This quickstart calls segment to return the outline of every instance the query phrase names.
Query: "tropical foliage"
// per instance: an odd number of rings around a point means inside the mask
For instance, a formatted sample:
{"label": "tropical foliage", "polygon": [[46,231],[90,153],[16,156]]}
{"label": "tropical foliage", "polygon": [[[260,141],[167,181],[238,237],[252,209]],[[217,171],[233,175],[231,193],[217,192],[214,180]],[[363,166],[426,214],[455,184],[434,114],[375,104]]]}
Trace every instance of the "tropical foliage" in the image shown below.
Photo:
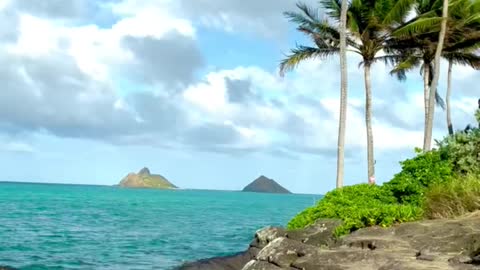
{"label": "tropical foliage", "polygon": [[[443,10],[442,0],[423,0],[418,2],[414,9],[416,17],[394,31],[388,46],[389,52],[400,56],[404,59],[391,71],[401,79],[406,79],[406,72],[420,66],[424,82],[425,129],[423,150],[429,152],[433,125],[434,106],[432,102],[436,101],[444,108],[444,101],[436,92],[439,72],[433,72],[441,67],[434,64],[437,52],[452,64],[466,65],[478,69],[480,65],[480,58],[475,52],[479,45],[480,6],[477,1],[465,0],[456,0],[449,2],[450,11],[445,21],[438,17]],[[449,103],[451,89],[451,71],[448,79],[449,91],[447,95],[447,119],[450,116]],[[439,39],[439,32],[442,21],[446,27],[444,35]],[[436,89],[431,93],[430,88]],[[443,41],[443,45],[437,41]]]}
{"label": "tropical foliage", "polygon": [[375,185],[359,184],[361,185],[349,186],[329,192],[325,196],[316,206],[308,208],[291,220],[288,224],[288,229],[300,229],[312,224],[319,218],[328,218],[341,219],[344,223],[337,228],[335,234],[340,236],[361,228],[369,226],[378,225],[385,227],[390,226],[397,223],[416,220],[422,217],[422,208],[411,205],[402,205],[397,203],[395,198],[391,192],[385,189]]}
{"label": "tropical foliage", "polygon": [[435,150],[427,153],[419,153],[416,157],[400,162],[402,169],[392,180],[384,184],[384,188],[392,192],[394,196],[399,203],[404,203],[417,205],[421,205],[426,189],[431,185],[447,181],[453,176],[453,165],[443,151]]}
{"label": "tropical foliage", "polygon": [[[372,121],[373,116],[372,109],[373,105],[370,69],[373,64],[381,62],[392,67],[391,74],[404,81],[411,70],[418,68],[423,77],[424,91],[424,107],[425,119],[423,152],[431,151],[434,110],[434,101],[444,109],[446,103],[437,91],[440,80],[440,56],[447,60],[450,66],[447,80],[448,92],[446,97],[447,119],[450,135],[454,134],[450,116],[451,112],[450,99],[452,91],[451,79],[454,65],[469,66],[476,69],[480,69],[480,57],[477,52],[480,47],[480,0],[342,0],[321,0],[320,4],[321,12],[314,8],[301,3],[297,4],[298,11],[285,12],[286,17],[297,25],[297,29],[308,36],[313,43],[309,45],[299,45],[280,63],[280,71],[282,75],[295,68],[304,60],[318,58],[323,59],[338,55],[343,48],[342,37],[345,37],[345,47],[350,52],[360,55],[362,59],[360,66],[364,69],[365,87],[365,119],[367,139],[368,180],[374,179],[375,173],[374,145]],[[339,139],[337,173],[337,188],[339,178],[343,179],[343,162],[346,104],[347,99],[346,78],[342,71],[341,103],[339,129]],[[346,10],[346,22],[342,25],[342,3]],[[341,54],[341,64],[345,61]],[[327,16],[321,17],[322,12]]]}
{"label": "tropical foliage", "polygon": [[439,218],[452,217],[480,210],[480,129],[476,128],[466,132],[460,132],[447,136],[441,141],[437,143],[437,149],[425,153],[421,149],[417,149],[417,156],[401,162],[402,170],[390,181],[380,186],[363,184],[349,186],[329,192],[318,204],[305,210],[292,219],[288,224],[288,229],[297,229],[306,227],[321,218],[331,218],[343,220],[343,224],[336,229],[336,235],[339,236],[364,227],[377,225],[385,227],[394,224],[426,218]]}
{"label": "tropical foliage", "polygon": [[[364,1],[359,0],[349,2],[347,13],[346,29],[348,33],[345,41],[349,51],[356,53],[362,57],[361,65],[364,67],[366,106],[365,112],[367,140],[368,179],[374,179],[375,174],[374,161],[374,146],[372,122],[372,106],[371,67],[380,57],[384,61],[395,61],[396,55],[378,56],[385,50],[392,31],[397,25],[401,25],[408,13],[413,2],[412,0],[398,0]],[[289,12],[285,13],[290,20],[298,25],[298,30],[308,35],[316,46],[312,47],[301,45],[297,46],[280,64],[280,73],[293,69],[302,61],[306,59],[328,57],[337,54],[340,50],[340,32],[335,22],[341,21],[341,3],[337,0],[324,0],[320,2],[324,10],[329,16],[331,21],[321,19],[316,11],[303,4],[296,5],[301,12]]]}
{"label": "tropical foliage", "polygon": [[480,177],[480,129],[476,128],[471,130],[468,132],[459,132],[447,137],[441,141],[439,143],[440,148],[450,160],[453,169],[456,173],[464,175],[472,174]]}

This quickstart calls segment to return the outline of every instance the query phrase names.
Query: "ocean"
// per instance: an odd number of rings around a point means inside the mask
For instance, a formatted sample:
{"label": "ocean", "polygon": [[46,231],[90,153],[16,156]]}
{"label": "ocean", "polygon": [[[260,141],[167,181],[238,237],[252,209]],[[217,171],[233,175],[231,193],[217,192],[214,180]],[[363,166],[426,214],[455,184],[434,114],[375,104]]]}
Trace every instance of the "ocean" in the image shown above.
{"label": "ocean", "polygon": [[265,226],[272,225],[284,226],[296,213],[309,206],[322,197],[318,195],[284,195],[220,191],[123,189],[118,187],[48,184],[9,183],[0,183],[0,264],[18,268],[22,270],[89,269],[139,269],[152,269],[169,270],[185,262],[209,257],[228,255],[245,250],[252,239],[256,230]]}

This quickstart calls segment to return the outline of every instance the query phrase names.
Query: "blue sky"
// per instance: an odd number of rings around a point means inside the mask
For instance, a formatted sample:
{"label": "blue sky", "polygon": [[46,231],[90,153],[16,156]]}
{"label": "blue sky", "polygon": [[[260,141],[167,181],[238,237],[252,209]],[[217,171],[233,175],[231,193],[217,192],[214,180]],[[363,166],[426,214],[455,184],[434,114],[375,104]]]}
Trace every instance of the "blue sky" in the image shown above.
{"label": "blue sky", "polygon": [[[281,15],[283,11],[295,9],[295,2],[266,0],[259,3],[254,1],[214,0],[127,0],[69,1],[45,0],[34,4],[29,0],[1,0],[0,15],[5,23],[0,28],[0,75],[3,85],[0,95],[0,158],[1,180],[114,185],[128,173],[148,166],[152,172],[162,174],[182,188],[195,188],[238,190],[262,174],[274,179],[295,193],[325,193],[335,186],[339,75],[337,58],[306,62],[283,78],[278,77],[277,66],[285,53],[296,44],[309,42]],[[398,82],[388,74],[388,68],[378,64],[373,70],[374,112],[374,130],[378,182],[388,181],[399,169],[398,162],[413,155],[413,148],[422,145],[422,84],[417,70],[411,73],[407,82]],[[349,55],[349,83],[350,87],[347,137],[346,184],[366,182],[365,131],[363,117],[363,76],[356,56]],[[476,72],[465,67],[454,67],[453,119],[456,129],[472,123],[478,91],[470,86],[480,82]],[[445,112],[437,110],[435,125],[435,138],[441,138],[446,133]],[[444,75],[439,90],[444,93]]]}

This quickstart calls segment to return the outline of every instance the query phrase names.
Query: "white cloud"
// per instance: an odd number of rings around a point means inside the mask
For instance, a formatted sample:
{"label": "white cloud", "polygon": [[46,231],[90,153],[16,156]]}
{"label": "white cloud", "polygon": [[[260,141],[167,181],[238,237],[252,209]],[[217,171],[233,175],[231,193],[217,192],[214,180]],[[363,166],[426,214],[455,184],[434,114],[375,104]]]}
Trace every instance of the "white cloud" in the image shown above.
{"label": "white cloud", "polygon": [[22,142],[11,142],[1,143],[0,141],[0,152],[4,151],[5,152],[27,153],[34,153],[35,151],[35,149],[29,144]]}
{"label": "white cloud", "polygon": [[[213,137],[208,150],[217,151],[222,148],[269,150],[290,147],[294,151],[335,149],[338,127],[339,70],[337,57],[322,61],[307,61],[283,79],[279,77],[276,70],[265,70],[254,64],[210,72],[198,80],[191,75],[202,66],[202,58],[194,51],[198,36],[193,14],[179,12],[180,3],[170,0],[148,1],[126,0],[111,6],[113,13],[122,17],[108,28],[91,24],[71,26],[62,21],[40,18],[25,14],[20,17],[19,38],[5,53],[14,55],[19,58],[4,57],[16,68],[2,70],[8,75],[17,75],[26,87],[16,94],[13,88],[7,88],[6,102],[28,99],[32,107],[38,107],[38,115],[49,119],[30,119],[26,111],[16,115],[13,122],[48,129],[58,136],[83,136],[114,140],[120,142],[167,145],[202,144],[194,136]],[[379,64],[374,66],[372,73],[374,92],[374,132],[376,150],[383,151],[411,148],[422,144],[423,98],[418,73],[412,73],[406,85],[396,81],[388,74],[388,69]],[[363,72],[358,67],[359,58],[349,55],[349,102],[347,130],[347,144],[349,148],[365,148],[366,140],[363,110]],[[195,2],[218,12],[205,11],[197,17],[219,22],[231,31],[238,31],[238,23],[250,19],[246,6],[239,10],[230,9],[237,3],[226,2],[215,8],[209,0]],[[465,94],[454,97],[455,123],[465,124],[460,118],[470,114],[477,101]],[[133,88],[147,85],[147,93],[137,93],[134,88],[130,93],[121,92],[116,81],[121,75],[124,80],[135,81]],[[476,73],[457,66],[454,84],[463,81],[474,80]],[[57,74],[44,74],[33,64],[48,63],[44,66]],[[260,16],[252,24],[277,25],[267,18],[265,22]],[[179,47],[183,50],[167,59],[174,59],[166,63],[160,61]],[[176,77],[169,88],[163,85],[168,76]],[[72,61],[67,68],[60,66],[62,60]],[[195,53],[196,63],[187,55],[186,51]],[[141,72],[146,79],[139,83],[136,77]],[[265,9],[255,11],[259,14],[273,14]],[[6,110],[3,117],[13,117],[12,111]],[[444,127],[439,127],[435,135],[441,136]],[[24,63],[31,58],[36,60],[28,66]],[[180,72],[165,72],[181,67]],[[133,38],[134,42],[124,42],[127,37]],[[47,76],[48,80],[42,81],[42,76]],[[157,41],[169,41],[166,45]],[[443,117],[440,111],[436,115]]]}
{"label": "white cloud", "polygon": [[119,36],[125,36],[127,35],[135,37],[145,37],[149,36],[159,38],[172,31],[175,31],[185,36],[194,37],[195,35],[195,30],[190,21],[183,19],[172,17],[167,10],[159,8],[148,8],[137,12],[134,16],[124,18],[113,26],[112,30]]}
{"label": "white cloud", "polygon": [[48,54],[54,50],[56,50],[58,46],[58,33],[54,32],[54,27],[52,22],[32,16],[24,13],[20,18],[19,35],[20,33],[17,43],[9,48],[10,52],[33,57]]}
{"label": "white cloud", "polygon": [[217,113],[225,109],[226,103],[225,83],[224,78],[221,74],[211,73],[206,76],[205,82],[201,82],[195,85],[192,85],[188,88],[187,88],[183,94],[184,98],[191,103],[211,113]]}
{"label": "white cloud", "polygon": [[5,9],[6,8],[11,4],[11,0],[0,0],[0,11]]}

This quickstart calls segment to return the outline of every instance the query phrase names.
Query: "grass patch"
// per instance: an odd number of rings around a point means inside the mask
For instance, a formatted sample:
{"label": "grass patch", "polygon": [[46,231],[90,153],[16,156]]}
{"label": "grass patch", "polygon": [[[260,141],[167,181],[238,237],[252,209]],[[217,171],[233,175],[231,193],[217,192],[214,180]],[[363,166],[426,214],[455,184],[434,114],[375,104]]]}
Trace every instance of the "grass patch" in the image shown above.
{"label": "grass patch", "polygon": [[466,177],[457,177],[450,181],[432,186],[426,193],[424,205],[425,217],[432,219],[457,217],[475,211],[480,210],[480,179],[475,176],[468,176]]}

